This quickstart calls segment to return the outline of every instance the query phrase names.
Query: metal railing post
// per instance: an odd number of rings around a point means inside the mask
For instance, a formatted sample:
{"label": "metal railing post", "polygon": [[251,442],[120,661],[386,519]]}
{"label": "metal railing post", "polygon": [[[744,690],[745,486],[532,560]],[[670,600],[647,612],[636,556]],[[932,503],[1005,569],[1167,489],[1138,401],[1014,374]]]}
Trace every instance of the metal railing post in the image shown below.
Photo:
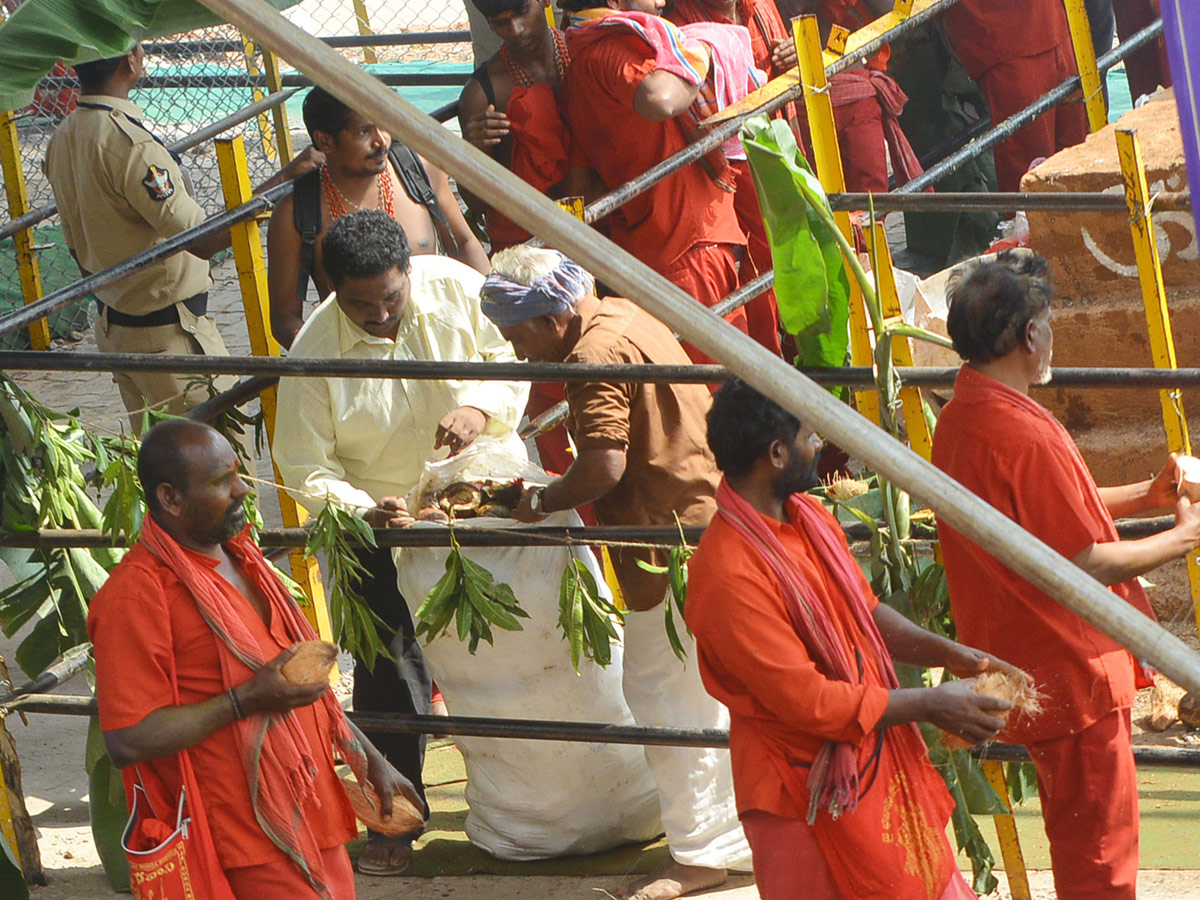
{"label": "metal railing post", "polygon": [[[1149,192],[1140,146],[1135,130],[1117,129],[1115,136],[1124,185],[1130,225],[1153,359],[1156,368],[1177,369],[1175,347],[1151,212],[1152,199]],[[1180,389],[1160,390],[1166,440],[1170,451],[1191,455],[1190,436]],[[1200,551],[1193,551],[1187,555],[1187,568],[1194,612],[1200,629]]]}
{"label": "metal railing post", "polygon": [[[272,121],[266,112],[258,114],[258,128],[263,151],[267,159],[272,162],[276,160],[278,155],[273,135]],[[243,33],[241,37],[243,55],[248,75],[255,77],[263,74],[256,59],[257,49],[254,39]],[[266,95],[260,86],[255,85],[252,89],[253,100],[257,103],[263,101]]]}
{"label": "metal railing post", "polygon": [[[15,121],[15,114],[11,111],[4,111],[0,116],[0,167],[4,176],[10,220],[24,215],[30,211]],[[13,234],[23,298],[26,306],[42,298],[42,285],[36,252],[33,248],[33,229],[31,225]],[[29,324],[31,344],[35,350],[48,350],[50,345],[50,333],[47,319],[43,318]]]}
{"label": "metal railing post", "polygon": [[1096,132],[1107,125],[1107,110],[1091,30],[1084,0],[1063,0],[1088,119],[1090,132]]}
{"label": "metal railing post", "polygon": [[[251,219],[234,225],[230,229],[252,353],[256,356],[281,356],[280,348],[270,332],[266,269],[257,222]],[[233,209],[249,201],[252,193],[242,137],[216,140],[218,162],[227,209]],[[300,549],[290,553],[292,576],[301,586],[311,603],[304,611],[321,638],[332,640],[332,630],[318,564],[315,559],[305,556]],[[286,527],[300,527],[306,519],[306,514],[289,493],[280,487],[278,494],[283,522]],[[276,413],[276,389],[273,385],[260,394],[269,444],[273,444]],[[277,469],[274,470],[277,483],[283,483]]]}
{"label": "metal railing post", "polygon": [[[830,95],[816,16],[806,15],[791,20],[813,150],[815,172],[826,192],[844,192],[846,188]],[[843,263],[850,286],[849,312],[851,364],[871,366],[872,362],[871,343],[862,293],[848,263]],[[855,396],[858,411],[874,422],[879,423],[878,395],[872,391],[856,391]],[[855,241],[848,212],[835,212],[834,217],[838,227],[850,242]]]}
{"label": "metal railing post", "polygon": [[[370,24],[368,12],[364,0],[353,0],[353,6],[358,33],[365,36],[374,35]],[[378,62],[377,54],[372,46],[363,46],[363,52],[364,64],[374,64]]]}

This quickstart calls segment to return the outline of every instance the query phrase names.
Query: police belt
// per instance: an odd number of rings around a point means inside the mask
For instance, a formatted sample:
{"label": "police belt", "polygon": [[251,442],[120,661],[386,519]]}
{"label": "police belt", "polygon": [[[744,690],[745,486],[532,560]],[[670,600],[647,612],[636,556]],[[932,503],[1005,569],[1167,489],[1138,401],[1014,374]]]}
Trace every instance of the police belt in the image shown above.
{"label": "police belt", "polygon": [[[135,328],[144,328],[175,324],[181,322],[176,303],[146,315],[131,315],[123,313],[97,300],[97,304],[106,317],[107,322],[112,325]],[[203,292],[181,302],[192,314],[199,318],[206,314],[207,308],[208,292]]]}

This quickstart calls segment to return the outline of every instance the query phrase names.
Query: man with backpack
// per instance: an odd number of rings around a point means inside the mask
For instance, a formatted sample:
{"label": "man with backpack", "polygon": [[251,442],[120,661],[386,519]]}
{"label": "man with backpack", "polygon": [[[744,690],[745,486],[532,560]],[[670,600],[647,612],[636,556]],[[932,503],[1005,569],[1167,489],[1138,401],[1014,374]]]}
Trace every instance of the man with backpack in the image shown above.
{"label": "man with backpack", "polygon": [[431,254],[450,256],[486,274],[489,270],[488,256],[466,222],[445,173],[401,144],[392,141],[390,134],[319,87],[314,87],[304,101],[303,118],[314,146],[324,157],[324,165],[296,181],[294,192],[275,206],[268,228],[268,273],[272,332],[281,345],[289,348],[303,321],[303,304],[311,277],[323,299],[331,290],[320,256],[320,240],[334,219],[366,208],[384,211],[405,229],[414,255]]}

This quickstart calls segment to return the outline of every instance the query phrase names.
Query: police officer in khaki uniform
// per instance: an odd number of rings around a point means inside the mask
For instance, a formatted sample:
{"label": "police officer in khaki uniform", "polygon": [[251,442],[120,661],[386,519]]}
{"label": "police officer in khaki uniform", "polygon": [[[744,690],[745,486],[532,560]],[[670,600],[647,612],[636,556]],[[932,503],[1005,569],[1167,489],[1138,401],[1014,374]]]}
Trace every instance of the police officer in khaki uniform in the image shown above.
{"label": "police officer in khaki uniform", "polygon": [[[43,167],[54,192],[67,245],[84,275],[106,268],[202,222],[207,214],[191,195],[177,158],[143,123],[142,110],[129,100],[129,93],[144,72],[144,52],[139,44],[128,55],[75,65],[82,92],[75,109],[58,128],[49,145]],[[140,269],[97,292],[100,308],[95,341],[102,352],[228,355],[213,319],[207,315],[210,257],[230,245],[229,232],[224,230],[191,243],[187,250]],[[187,388],[195,375],[119,372],[113,375],[136,431],[140,429],[143,408],[159,406],[176,415],[208,398],[204,387]],[[263,190],[309,170],[322,161],[318,152],[307,151],[257,189]],[[232,377],[217,378],[219,390],[232,386]]]}

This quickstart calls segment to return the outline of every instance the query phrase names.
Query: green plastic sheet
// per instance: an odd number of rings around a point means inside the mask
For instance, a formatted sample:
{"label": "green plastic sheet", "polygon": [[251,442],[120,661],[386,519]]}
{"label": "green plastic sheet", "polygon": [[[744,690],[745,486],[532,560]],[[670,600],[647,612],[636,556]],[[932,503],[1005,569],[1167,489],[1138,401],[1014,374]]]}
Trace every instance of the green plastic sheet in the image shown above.
{"label": "green plastic sheet", "polygon": [[[0,110],[18,110],[31,103],[38,83],[59,59],[68,64],[121,55],[130,51],[137,41],[223,23],[221,19],[193,0],[26,0],[0,27]],[[268,0],[277,9],[289,8],[300,0]]]}
{"label": "green plastic sheet", "polygon": [[850,286],[839,247],[829,227],[818,216],[813,207],[829,210],[824,190],[806,162],[787,121],[759,116],[746,121],[742,136],[771,247],[775,278],[774,284],[782,325],[795,337],[800,365],[816,367],[844,367],[849,343],[848,320]]}

